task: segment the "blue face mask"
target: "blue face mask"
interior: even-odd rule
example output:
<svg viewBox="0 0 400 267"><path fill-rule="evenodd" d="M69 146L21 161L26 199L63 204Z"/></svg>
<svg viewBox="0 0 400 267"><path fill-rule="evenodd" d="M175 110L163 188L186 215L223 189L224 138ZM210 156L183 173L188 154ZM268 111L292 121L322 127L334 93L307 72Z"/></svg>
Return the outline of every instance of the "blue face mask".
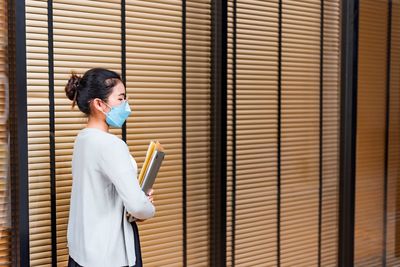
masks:
<svg viewBox="0 0 400 267"><path fill-rule="evenodd" d="M111 107L107 104L106 105L110 107L110 111L109 111L105 113L106 117L106 121L108 125L112 127L121 128L125 121L131 113L131 110L128 102L126 100L117 106Z"/></svg>

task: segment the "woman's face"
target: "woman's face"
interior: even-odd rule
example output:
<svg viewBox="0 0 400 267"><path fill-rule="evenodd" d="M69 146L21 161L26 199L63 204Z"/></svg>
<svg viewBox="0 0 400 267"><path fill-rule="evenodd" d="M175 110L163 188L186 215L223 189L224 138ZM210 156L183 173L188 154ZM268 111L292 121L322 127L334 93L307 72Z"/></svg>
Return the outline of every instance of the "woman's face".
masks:
<svg viewBox="0 0 400 267"><path fill-rule="evenodd" d="M114 87L111 94L108 96L107 103L110 107L118 106L122 101L126 99L126 95L125 88L123 83L119 81Z"/></svg>
<svg viewBox="0 0 400 267"><path fill-rule="evenodd" d="M126 94L124 84L120 81L119 80L113 88L111 93L108 97L107 100L102 100L98 98L93 99L91 102L91 116L95 116L95 117L99 116L104 117L104 121L105 119L105 113L110 112L111 108L119 105L126 99Z"/></svg>

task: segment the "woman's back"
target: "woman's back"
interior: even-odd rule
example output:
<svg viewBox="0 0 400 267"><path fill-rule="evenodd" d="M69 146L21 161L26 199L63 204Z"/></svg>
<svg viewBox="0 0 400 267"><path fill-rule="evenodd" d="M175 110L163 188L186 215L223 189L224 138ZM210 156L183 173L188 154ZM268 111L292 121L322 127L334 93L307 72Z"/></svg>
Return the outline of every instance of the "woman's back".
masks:
<svg viewBox="0 0 400 267"><path fill-rule="evenodd" d="M101 148L105 149L106 142L112 141L111 135L92 128L85 128L78 135L75 141L72 163L72 170L73 182L71 195L70 212L68 226L68 243L70 254L77 262L84 266L89 266L95 263L107 267L105 255L109 255L113 254L112 258L125 260L118 265L109 265L112 266L122 266L126 265L124 246L121 212L122 207L122 202L115 193L115 188L109 179L105 176L101 170L100 158L102 153ZM109 243L111 249L116 247L120 248L113 252L109 251ZM110 142L106 147L116 149ZM116 253L122 255L113 255Z"/></svg>
<svg viewBox="0 0 400 267"><path fill-rule="evenodd" d="M132 227L123 215L125 206L133 213L142 207L135 207L139 203L134 196L143 193L134 191L137 171L136 163L130 155L126 144L116 136L94 128L85 128L78 135L75 141L72 164L73 185L71 194L70 213L68 227L68 245L71 257L84 266L119 266L134 265L134 245ZM120 192L127 196L125 205L117 190L121 191L127 186L128 193ZM149 204L146 212L150 217L155 211Z"/></svg>

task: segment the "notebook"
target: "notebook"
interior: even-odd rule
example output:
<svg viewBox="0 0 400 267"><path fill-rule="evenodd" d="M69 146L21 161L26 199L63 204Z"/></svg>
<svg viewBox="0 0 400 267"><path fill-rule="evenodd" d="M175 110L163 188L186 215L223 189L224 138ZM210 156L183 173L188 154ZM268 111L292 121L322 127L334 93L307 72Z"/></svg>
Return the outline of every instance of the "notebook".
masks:
<svg viewBox="0 0 400 267"><path fill-rule="evenodd" d="M158 172L160 168L165 155L164 149L158 141L151 141L149 145L144 163L139 175L139 183L142 189L146 194L152 188L156 178Z"/></svg>

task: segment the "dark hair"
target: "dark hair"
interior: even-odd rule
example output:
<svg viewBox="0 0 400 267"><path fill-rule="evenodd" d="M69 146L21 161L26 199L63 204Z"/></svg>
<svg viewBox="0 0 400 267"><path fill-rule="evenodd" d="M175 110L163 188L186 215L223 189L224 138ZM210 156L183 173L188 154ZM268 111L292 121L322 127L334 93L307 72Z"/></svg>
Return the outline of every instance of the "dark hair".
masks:
<svg viewBox="0 0 400 267"><path fill-rule="evenodd" d="M73 101L72 106L73 108L77 104L80 110L84 113L88 115L90 114L90 100L97 98L106 101L109 96L112 92L113 87L119 82L122 82L120 75L113 71L101 68L92 68L84 73L82 77L74 73L72 73L70 78L67 83L65 87L65 91L66 95L69 99Z"/></svg>

